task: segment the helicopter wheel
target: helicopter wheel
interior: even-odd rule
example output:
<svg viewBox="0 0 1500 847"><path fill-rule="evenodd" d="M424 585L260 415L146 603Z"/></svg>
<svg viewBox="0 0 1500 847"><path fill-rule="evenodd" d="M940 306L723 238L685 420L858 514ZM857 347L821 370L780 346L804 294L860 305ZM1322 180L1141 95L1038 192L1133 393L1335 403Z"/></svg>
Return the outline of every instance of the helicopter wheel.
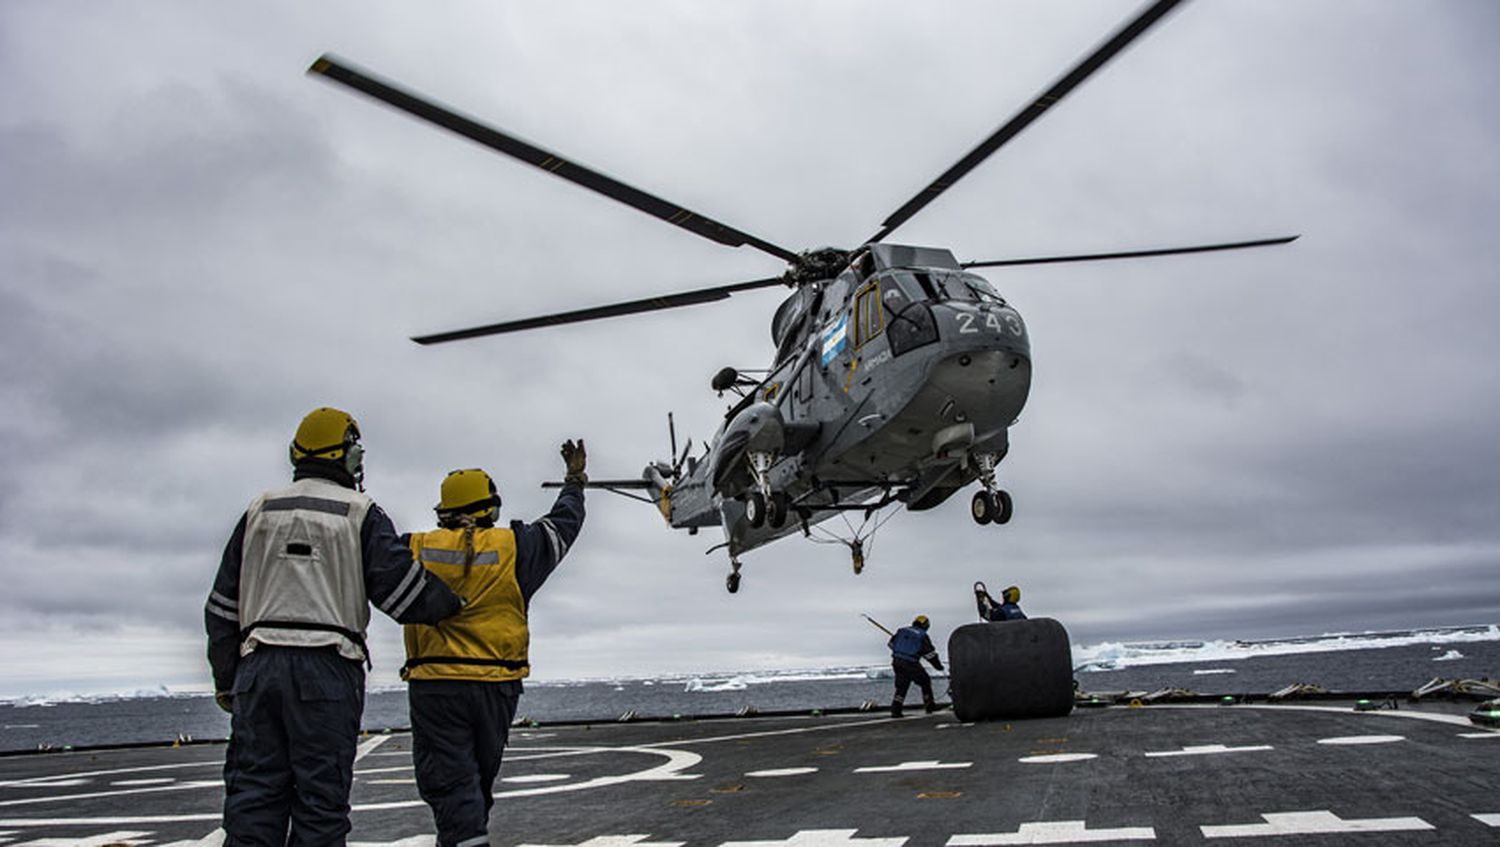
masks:
<svg viewBox="0 0 1500 847"><path fill-rule="evenodd" d="M971 501L971 515L976 523L982 525L989 524L995 519L998 509L994 498L988 491L982 490L975 493Z"/></svg>
<svg viewBox="0 0 1500 847"><path fill-rule="evenodd" d="M999 490L995 492L995 499L998 507L998 511L993 518L993 522L998 525L1002 525L1008 523L1011 519L1013 515L1013 501L1011 496L1006 490Z"/></svg>
<svg viewBox="0 0 1500 847"><path fill-rule="evenodd" d="M760 491L751 491L746 500L746 518L751 528L760 528L765 524L768 510L767 498Z"/></svg>
<svg viewBox="0 0 1500 847"><path fill-rule="evenodd" d="M740 582L740 574L737 572L732 572L726 576L726 588L729 593L738 593Z"/></svg>
<svg viewBox="0 0 1500 847"><path fill-rule="evenodd" d="M783 492L775 492L770 498L767 514L767 521L772 528L780 528L785 525L788 515L787 495Z"/></svg>

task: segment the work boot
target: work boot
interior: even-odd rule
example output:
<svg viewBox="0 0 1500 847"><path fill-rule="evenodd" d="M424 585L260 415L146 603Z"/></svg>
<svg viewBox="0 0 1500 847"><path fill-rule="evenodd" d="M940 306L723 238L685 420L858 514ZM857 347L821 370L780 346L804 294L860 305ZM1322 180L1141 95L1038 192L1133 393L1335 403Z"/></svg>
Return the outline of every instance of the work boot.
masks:
<svg viewBox="0 0 1500 847"><path fill-rule="evenodd" d="M937 704L932 699L926 699L924 702L924 706L926 713L932 713L938 710Z"/></svg>
<svg viewBox="0 0 1500 847"><path fill-rule="evenodd" d="M903 715L903 705L902 701L893 701L890 708L891 718L901 718Z"/></svg>

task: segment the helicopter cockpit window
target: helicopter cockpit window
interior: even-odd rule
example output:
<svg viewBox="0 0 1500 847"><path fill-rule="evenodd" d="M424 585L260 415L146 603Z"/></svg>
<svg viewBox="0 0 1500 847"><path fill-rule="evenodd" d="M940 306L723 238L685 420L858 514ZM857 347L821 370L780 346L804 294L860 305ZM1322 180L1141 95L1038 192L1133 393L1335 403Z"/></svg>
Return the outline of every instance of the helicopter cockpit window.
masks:
<svg viewBox="0 0 1500 847"><path fill-rule="evenodd" d="M938 336L935 320L926 301L935 299L931 279L926 273L918 272L910 274L901 273L882 280L882 297L888 338L892 354L896 356L936 341Z"/></svg>
<svg viewBox="0 0 1500 847"><path fill-rule="evenodd" d="M973 296L982 302L988 302L1000 305L1005 305L1005 301L987 280L981 277L966 274L962 279L965 286L972 292Z"/></svg>

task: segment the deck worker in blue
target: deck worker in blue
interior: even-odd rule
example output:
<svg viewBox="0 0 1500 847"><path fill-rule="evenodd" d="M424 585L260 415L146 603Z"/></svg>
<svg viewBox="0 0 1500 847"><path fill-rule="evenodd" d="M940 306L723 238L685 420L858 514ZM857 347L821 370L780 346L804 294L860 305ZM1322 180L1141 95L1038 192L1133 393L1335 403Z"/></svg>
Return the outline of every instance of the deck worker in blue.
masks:
<svg viewBox="0 0 1500 847"><path fill-rule="evenodd" d="M929 619L924 615L917 615L911 625L898 629L888 642L892 655L892 665L895 676L895 690L891 705L892 718L902 717L904 700L910 685L914 682L921 688L925 710L930 713L937 709L933 695L931 679L919 662L924 659L930 662L936 670L943 670L943 666L928 635Z"/></svg>
<svg viewBox="0 0 1500 847"><path fill-rule="evenodd" d="M548 515L531 524L512 520L508 527L495 525L502 501L490 476L480 469L454 471L443 480L437 510L439 529L409 536L411 550L428 571L469 600L462 614L437 627L418 625L404 627L407 661L401 676L407 680L416 782L420 796L433 810L439 847L476 847L489 844L488 822L493 800L493 787L529 667L528 604L568 551L584 523L585 448L582 439L561 445L566 471L561 491Z"/></svg>
<svg viewBox="0 0 1500 847"><path fill-rule="evenodd" d="M370 602L399 622L436 623L459 612L461 599L416 563L384 512L361 489L363 454L358 426L349 413L326 407L311 411L300 423L290 449L294 482L256 497L237 524L224 551L204 613L216 702L231 715L231 737L226 753L223 822L228 846L343 845L350 827L348 802L369 657L365 641Z"/></svg>

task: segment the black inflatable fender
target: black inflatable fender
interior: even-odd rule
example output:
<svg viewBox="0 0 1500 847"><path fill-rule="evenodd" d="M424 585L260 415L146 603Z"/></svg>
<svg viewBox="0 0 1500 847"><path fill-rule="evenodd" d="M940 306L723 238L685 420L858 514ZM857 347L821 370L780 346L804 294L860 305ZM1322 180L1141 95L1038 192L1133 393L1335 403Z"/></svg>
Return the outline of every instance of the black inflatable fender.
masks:
<svg viewBox="0 0 1500 847"><path fill-rule="evenodd" d="M1071 647L1067 631L1060 623L1047 617L1022 620L967 624L955 629L948 640L949 684L955 715L962 721L1059 717L1071 713L1074 700Z"/></svg>

